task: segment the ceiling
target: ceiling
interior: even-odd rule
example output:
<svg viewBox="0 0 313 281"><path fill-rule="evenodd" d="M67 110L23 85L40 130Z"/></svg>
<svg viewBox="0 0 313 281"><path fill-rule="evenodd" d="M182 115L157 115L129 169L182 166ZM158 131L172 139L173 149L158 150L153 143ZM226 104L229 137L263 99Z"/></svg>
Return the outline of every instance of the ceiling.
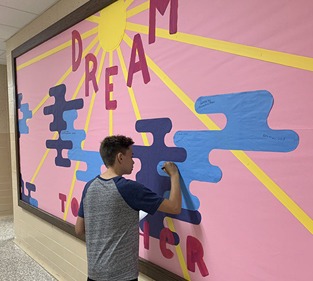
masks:
<svg viewBox="0 0 313 281"><path fill-rule="evenodd" d="M50 7L60 0L0 0L0 64L6 64L6 51L5 42L22 28L32 21Z"/></svg>

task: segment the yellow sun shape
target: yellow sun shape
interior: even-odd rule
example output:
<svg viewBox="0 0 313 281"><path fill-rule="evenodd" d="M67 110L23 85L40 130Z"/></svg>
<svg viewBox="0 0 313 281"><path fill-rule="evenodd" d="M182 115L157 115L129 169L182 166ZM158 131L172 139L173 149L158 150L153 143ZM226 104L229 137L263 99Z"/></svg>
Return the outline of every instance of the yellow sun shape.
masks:
<svg viewBox="0 0 313 281"><path fill-rule="evenodd" d="M126 24L126 9L124 1L120 0L103 9L100 13L100 16L98 28L98 37L101 45L104 50L108 51L112 51L118 48L123 38L125 30Z"/></svg>

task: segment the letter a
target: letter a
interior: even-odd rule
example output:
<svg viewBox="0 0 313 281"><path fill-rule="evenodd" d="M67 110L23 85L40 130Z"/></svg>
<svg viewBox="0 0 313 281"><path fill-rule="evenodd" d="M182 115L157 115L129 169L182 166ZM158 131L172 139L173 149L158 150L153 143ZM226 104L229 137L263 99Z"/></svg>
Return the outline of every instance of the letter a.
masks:
<svg viewBox="0 0 313 281"><path fill-rule="evenodd" d="M140 34L136 34L134 37L130 61L129 70L127 82L127 86L130 87L132 86L133 76L133 74L141 70L142 72L144 83L146 84L150 81L150 77L148 69L142 42ZM135 63L136 56L136 52L138 52L139 61Z"/></svg>

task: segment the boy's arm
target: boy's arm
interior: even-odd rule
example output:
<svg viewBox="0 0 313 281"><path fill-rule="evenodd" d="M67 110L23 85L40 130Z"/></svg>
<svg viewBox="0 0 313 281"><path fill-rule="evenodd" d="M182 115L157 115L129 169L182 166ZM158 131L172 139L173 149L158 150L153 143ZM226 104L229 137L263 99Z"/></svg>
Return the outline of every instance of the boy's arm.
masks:
<svg viewBox="0 0 313 281"><path fill-rule="evenodd" d="M77 235L82 237L82 235L83 237L85 233L85 229L84 218L78 216L77 219L75 226L75 231Z"/></svg>
<svg viewBox="0 0 313 281"><path fill-rule="evenodd" d="M179 214L181 211L182 198L181 194L180 185L180 176L177 167L174 163L170 162L166 162L163 168L166 173L170 176L171 182L171 189L169 199L164 199L160 206L159 205L158 211L159 211L171 214Z"/></svg>

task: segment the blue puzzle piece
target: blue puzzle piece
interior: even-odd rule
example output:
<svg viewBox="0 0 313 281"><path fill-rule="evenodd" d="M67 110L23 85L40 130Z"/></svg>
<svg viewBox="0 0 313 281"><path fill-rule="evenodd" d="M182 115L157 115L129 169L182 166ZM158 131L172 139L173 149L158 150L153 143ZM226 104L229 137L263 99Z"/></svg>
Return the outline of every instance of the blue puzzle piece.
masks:
<svg viewBox="0 0 313 281"><path fill-rule="evenodd" d="M21 103L23 97L22 93L18 93L17 106L18 109L20 109Z"/></svg>
<svg viewBox="0 0 313 281"><path fill-rule="evenodd" d="M297 146L299 142L299 138L297 134L290 130L273 130L268 127L267 123L267 119L273 103L272 95L266 91L253 91L240 93L214 96L200 97L195 104L195 108L197 112L202 114L215 113L224 113L227 118L227 123L225 129L218 131L180 131L175 134L174 138L174 142L177 146L184 147L187 151L187 158L185 162L181 163L177 163L186 187L188 187L193 180L208 182L218 182L222 176L222 172L219 167L211 165L208 159L210 152L214 149L261 151L286 152L294 150ZM199 206L195 200L192 204L183 205L184 208L197 210Z"/></svg>
<svg viewBox="0 0 313 281"><path fill-rule="evenodd" d="M48 106L44 108L44 114L47 115L52 114L54 117L53 122L50 123L50 130L59 132L59 138L56 140L46 140L46 147L52 149L57 149L57 156L55 159L55 163L57 166L70 167L71 161L67 158L63 158L62 151L65 149L71 149L73 146L71 141L62 140L61 136L61 131L66 129L67 124L63 117L64 112L75 109L79 109L83 108L83 103L84 105L83 99L78 99L70 101L65 101L66 86L63 84L50 88L49 93L50 96L55 98L55 104Z"/></svg>
<svg viewBox="0 0 313 281"><path fill-rule="evenodd" d="M165 191L170 189L170 181L169 177L160 176L157 170L158 164L162 161L169 161L180 162L186 160L186 152L183 148L175 147L167 147L164 142L165 135L171 130L172 126L171 120L168 118L161 118L157 119L140 120L136 122L136 130L139 132L152 132L154 142L149 146L145 146L133 145L133 150L134 158L138 158L141 162L141 170L136 175L136 180L148 187L153 191L160 195L163 195Z"/></svg>
<svg viewBox="0 0 313 281"><path fill-rule="evenodd" d="M136 130L139 132L152 132L154 142L149 146L144 146L134 145L133 150L134 158L138 158L141 162L141 170L136 175L136 180L146 186L159 195L163 196L166 191L170 189L170 181L169 177L160 175L157 168L160 162L165 161L172 161L177 162L184 161L186 157L186 153L184 149L176 147L167 147L164 142L165 135L170 132L172 125L170 118L160 118L158 119L140 120L136 122ZM166 214L160 215L163 219L159 218L158 223L150 223L150 232L153 237L159 238L159 234L163 227L163 220ZM145 220L150 221L152 217L149 215L142 220L142 227ZM178 242L178 236L174 233L175 241Z"/></svg>
<svg viewBox="0 0 313 281"><path fill-rule="evenodd" d="M102 159L98 151L87 151L81 149L81 145L82 141L86 139L86 134L84 130L76 130L74 127L74 122L77 118L78 115L76 110L64 111L63 118L66 122L67 126L66 130L62 130L61 135L61 139L65 141L70 141L74 145L68 152L68 159L76 161L86 162L87 166L87 171L80 171L80 170L76 172L76 178L81 181L87 182L96 176L101 173L101 167L103 163Z"/></svg>
<svg viewBox="0 0 313 281"><path fill-rule="evenodd" d="M273 104L273 98L270 92L263 90L246 92L213 96L201 97L196 101L195 106L196 111L201 114L218 113L224 113L227 119L226 127L222 131L212 132L220 134L220 139L214 143L213 148L224 149L234 149L250 151L261 151L288 152L294 150L298 145L299 141L299 137L294 131L288 130L271 130L266 122Z"/></svg>
<svg viewBox="0 0 313 281"><path fill-rule="evenodd" d="M27 125L27 120L32 118L32 112L33 111L29 110L29 105L28 103L24 104L22 104L23 95L21 93L19 94L18 95L18 102L17 104L18 110L19 108L23 115L22 119L19 119L18 121L19 125L18 126L19 130L19 134L29 134L29 129Z"/></svg>
<svg viewBox="0 0 313 281"><path fill-rule="evenodd" d="M68 158L64 158L62 154L62 150L67 149L71 149L72 147L72 142L70 141L63 141L60 137L56 140L47 140L46 143L46 147L50 149L56 149L57 153L57 155L55 159L55 165L58 166L69 167L71 166L71 162Z"/></svg>
<svg viewBox="0 0 313 281"><path fill-rule="evenodd" d="M187 156L184 162L176 162L182 176L181 185L183 196L183 206L182 213L176 216L177 219L195 224L201 223L201 216L198 210L200 203L199 199L191 194L189 190L191 181L218 182L222 176L221 168L211 165L208 159L210 152L214 149L241 150L262 151L285 152L294 150L297 146L299 141L298 135L294 132L289 130L273 130L268 127L267 123L267 119L273 103L273 99L270 93L266 91L255 91L226 95L221 95L210 97L202 97L197 100L195 107L197 112L202 114L213 113L224 113L227 118L227 124L224 130L214 131L181 131L176 133L174 137L174 142L177 146L185 148L187 152ZM147 215L140 223L141 230L145 221L149 222L150 228L150 236L159 239L160 233L163 228L163 223L165 216L175 217L170 215L158 212L153 216ZM150 164L149 146L146 150L140 152L139 157L142 162L143 167ZM166 175L161 170L163 160L159 159L157 170L160 175ZM153 164L147 170L146 179L150 177L149 169L154 169L156 161L151 160ZM158 183L154 187L156 192L162 193L164 189L158 189ZM155 132L154 129L149 129L145 128L137 131L150 131ZM147 126L155 127L155 123L146 122ZM158 141L163 140L165 133L159 135ZM169 197L169 189L164 192L165 197ZM175 243L178 243L179 239L174 233ZM159 150L151 152L156 155L160 153ZM137 153L136 149L134 149L135 158ZM151 179L156 182L155 178ZM143 184L147 185L147 181Z"/></svg>
<svg viewBox="0 0 313 281"><path fill-rule="evenodd" d="M26 186L24 186L24 182L21 177L21 200L32 205L33 206L38 207L38 201L32 197L32 192L36 192L36 187L35 185L28 182L26 182ZM26 193L25 188L28 191L26 196Z"/></svg>

